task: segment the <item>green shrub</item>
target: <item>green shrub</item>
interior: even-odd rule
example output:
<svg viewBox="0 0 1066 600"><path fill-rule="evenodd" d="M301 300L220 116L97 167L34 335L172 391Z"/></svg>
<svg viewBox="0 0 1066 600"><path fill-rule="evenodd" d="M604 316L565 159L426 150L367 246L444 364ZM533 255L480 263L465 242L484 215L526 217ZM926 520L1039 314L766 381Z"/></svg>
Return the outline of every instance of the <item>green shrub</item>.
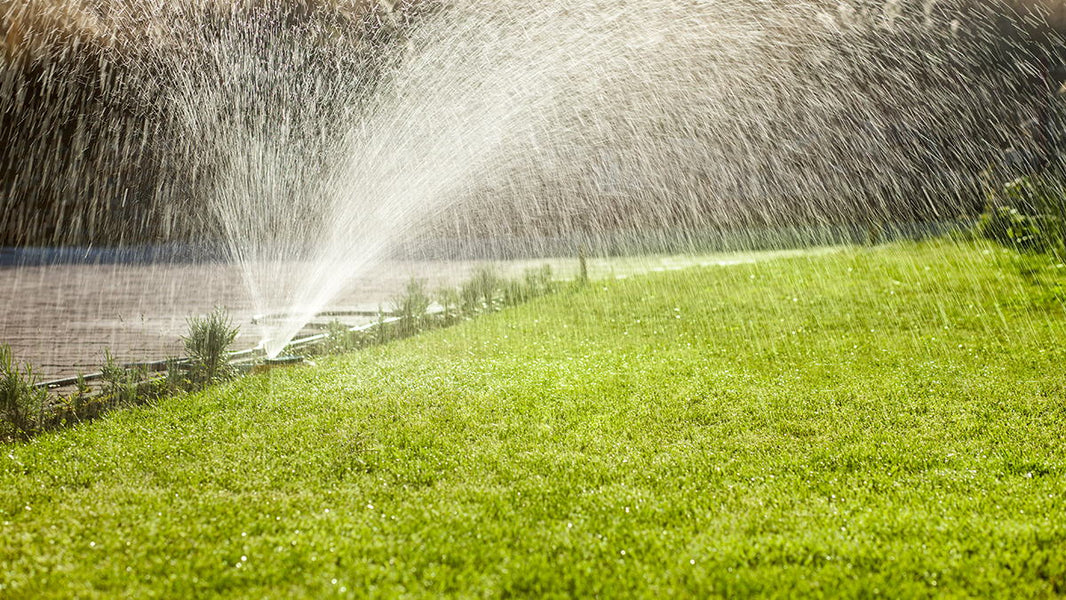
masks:
<svg viewBox="0 0 1066 600"><path fill-rule="evenodd" d="M358 349L366 344L366 334L362 331L353 331L351 327L337 320L332 320L327 327L327 332L334 346L335 352L346 352Z"/></svg>
<svg viewBox="0 0 1066 600"><path fill-rule="evenodd" d="M180 359L172 358L168 358L165 363L166 369L163 381L168 394L173 394L190 389L190 382Z"/></svg>
<svg viewBox="0 0 1066 600"><path fill-rule="evenodd" d="M991 200L993 206L980 219L974 231L980 236L1023 252L1046 252L1062 256L1066 247L1066 228L1063 223L1066 218L1066 195L1057 177L1020 177L1006 184Z"/></svg>
<svg viewBox="0 0 1066 600"><path fill-rule="evenodd" d="M234 372L228 361L228 351L238 333L239 327L233 325L225 309L217 308L207 316L193 318L188 321L189 334L182 339L190 362L190 379L193 385L201 387L227 379L232 376Z"/></svg>
<svg viewBox="0 0 1066 600"><path fill-rule="evenodd" d="M1006 183L995 199L997 204L1013 207L1023 214L1033 216L1051 216L1061 218L1064 214L1064 189L1060 175L1046 175L1042 176L1027 176L1018 178Z"/></svg>
<svg viewBox="0 0 1066 600"><path fill-rule="evenodd" d="M462 315L461 308L462 300L459 290L453 287L447 287L437 291L436 295L437 301L441 308L441 319L444 325L449 325L460 319Z"/></svg>
<svg viewBox="0 0 1066 600"><path fill-rule="evenodd" d="M503 289L503 303L508 306L512 306L526 302L534 298L550 293L553 289L552 273L549 264L541 267L526 269L521 280L506 280Z"/></svg>
<svg viewBox="0 0 1066 600"><path fill-rule="evenodd" d="M383 344L387 342L391 339L391 332L389 329L389 324L386 320L386 314L379 306L378 313L378 318L374 328L374 335L373 340L378 344Z"/></svg>
<svg viewBox="0 0 1066 600"><path fill-rule="evenodd" d="M31 368L26 365L24 373L16 363L9 346L0 344L0 418L8 430L7 434L22 437L28 437L39 431L43 423L47 399L47 390L35 388L36 381Z"/></svg>
<svg viewBox="0 0 1066 600"><path fill-rule="evenodd" d="M502 277L494 267L486 266L476 269L470 279L456 288L442 288L432 295L427 292L423 280L411 279L400 294L392 302L392 314L398 319L388 322L386 313L379 307L377 322L365 331L351 331L349 327L335 320L328 324L326 336L306 351L316 354L335 354L347 352L373 344L383 344L395 339L409 336L431 327L452 324L465 317L496 309L503 305L514 305L554 291L555 287L550 266L527 269L520 280L510 280ZM432 315L428 312L434 300L440 305L441 311Z"/></svg>
<svg viewBox="0 0 1066 600"><path fill-rule="evenodd" d="M60 416L66 422L78 422L87 411L93 397L91 388L81 373L76 375L75 390L66 396L56 395L57 408L66 412Z"/></svg>
<svg viewBox="0 0 1066 600"><path fill-rule="evenodd" d="M505 282L500 276L495 268L491 266L481 266L476 269L471 278L461 285L460 290L461 309L464 314L475 314L479 312L495 309L505 286Z"/></svg>
<svg viewBox="0 0 1066 600"><path fill-rule="evenodd" d="M103 380L105 384L104 392L115 405L130 406L137 404L138 398L138 384L143 377L141 373L134 370L127 369L118 364L109 350L105 350L105 362L101 370Z"/></svg>
<svg viewBox="0 0 1066 600"><path fill-rule="evenodd" d="M517 280L506 280L503 291L503 304L507 306L514 306L528 301L532 296L530 289L523 281Z"/></svg>
<svg viewBox="0 0 1066 600"><path fill-rule="evenodd" d="M977 231L983 237L1001 244L1021 250L1038 250L1045 244L1045 240L1034 217L1026 216L1013 207L1001 206L992 209L982 215L977 225Z"/></svg>
<svg viewBox="0 0 1066 600"><path fill-rule="evenodd" d="M546 264L540 267L527 269L524 273L524 280L528 289L530 290L532 298L548 294L554 292L555 283L553 279L553 273L550 265Z"/></svg>
<svg viewBox="0 0 1066 600"><path fill-rule="evenodd" d="M401 319L397 325L402 335L409 335L423 329L426 325L426 316L432 300L425 289L424 282L412 278L407 284L403 292L393 301L393 314Z"/></svg>
<svg viewBox="0 0 1066 600"><path fill-rule="evenodd" d="M75 386L76 388L76 393L83 396L87 396L91 393L91 389L88 383L83 374L79 372L76 376Z"/></svg>

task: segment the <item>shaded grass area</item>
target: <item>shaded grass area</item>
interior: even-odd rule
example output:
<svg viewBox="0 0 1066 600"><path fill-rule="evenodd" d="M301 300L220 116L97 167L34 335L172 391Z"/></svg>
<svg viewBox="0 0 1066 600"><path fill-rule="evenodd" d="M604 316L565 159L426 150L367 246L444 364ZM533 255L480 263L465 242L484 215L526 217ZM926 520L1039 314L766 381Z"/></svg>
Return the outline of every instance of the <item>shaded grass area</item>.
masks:
<svg viewBox="0 0 1066 600"><path fill-rule="evenodd" d="M925 243L596 282L452 328L300 368L259 376L0 449L0 595L12 597L91 595L270 597L352 595L570 596L677 595L1050 595L1066 593L1066 390L1063 303L1055 291L1062 270L990 246Z"/></svg>

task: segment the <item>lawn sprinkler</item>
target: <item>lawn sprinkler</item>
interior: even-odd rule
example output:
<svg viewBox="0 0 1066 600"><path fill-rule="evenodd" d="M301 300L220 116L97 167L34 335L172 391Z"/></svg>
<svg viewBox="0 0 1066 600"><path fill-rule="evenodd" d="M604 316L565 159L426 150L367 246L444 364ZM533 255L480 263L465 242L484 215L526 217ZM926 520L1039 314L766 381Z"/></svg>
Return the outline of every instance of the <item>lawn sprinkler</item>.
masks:
<svg viewBox="0 0 1066 600"><path fill-rule="evenodd" d="M305 363L305 357L294 355L284 355L273 358L267 358L261 363L254 366L251 371L254 374L268 372L277 368L289 367Z"/></svg>

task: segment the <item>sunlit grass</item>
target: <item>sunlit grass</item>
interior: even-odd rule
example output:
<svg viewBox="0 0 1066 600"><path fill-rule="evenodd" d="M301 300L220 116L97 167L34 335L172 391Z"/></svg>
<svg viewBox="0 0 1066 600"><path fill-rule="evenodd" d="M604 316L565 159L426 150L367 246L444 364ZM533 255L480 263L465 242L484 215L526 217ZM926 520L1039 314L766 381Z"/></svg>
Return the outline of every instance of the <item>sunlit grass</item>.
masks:
<svg viewBox="0 0 1066 600"><path fill-rule="evenodd" d="M1056 290L1063 270L991 247L922 244L684 270L597 282L449 329L304 367L249 379L2 448L0 459L0 596L233 596L426 595L690 596L766 594L1035 596L1066 593L1066 351L1062 345L1066 316Z"/></svg>

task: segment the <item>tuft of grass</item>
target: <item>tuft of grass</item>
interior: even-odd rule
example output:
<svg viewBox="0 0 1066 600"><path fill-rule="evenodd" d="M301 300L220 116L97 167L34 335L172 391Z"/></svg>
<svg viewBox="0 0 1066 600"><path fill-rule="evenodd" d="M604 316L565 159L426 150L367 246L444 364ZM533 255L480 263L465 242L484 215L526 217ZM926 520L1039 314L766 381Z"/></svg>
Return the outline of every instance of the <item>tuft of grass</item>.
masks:
<svg viewBox="0 0 1066 600"><path fill-rule="evenodd" d="M541 267L526 269L521 279L507 280L504 286L502 302L506 306L515 306L553 292L555 288L550 265L545 265Z"/></svg>
<svg viewBox="0 0 1066 600"><path fill-rule="evenodd" d="M479 266L469 279L460 286L460 297L462 311L469 315L495 310L501 298L506 282L494 266Z"/></svg>
<svg viewBox="0 0 1066 600"><path fill-rule="evenodd" d="M6 431L0 431L0 437L9 436L27 438L36 433L42 426L47 399L47 391L35 387L36 379L30 366L20 369L9 346L5 344L0 344L0 424L3 424Z"/></svg>
<svg viewBox="0 0 1066 600"><path fill-rule="evenodd" d="M1039 279L1025 278L1012 266L1017 254L992 245L927 243L883 246L822 255L598 281L451 327L299 368L279 370L139 410L130 410L0 451L0 594L10 598L131 596L260 598L349 596L722 597L752 596L1049 597L1066 593L1066 371L1066 308L1032 304L1046 286L1066 282L1062 269L1047 268Z"/></svg>
<svg viewBox="0 0 1066 600"><path fill-rule="evenodd" d="M216 308L212 313L202 317L194 317L188 321L189 334L182 338L190 362L190 379L193 384L201 387L230 378L234 374L228 362L228 352L239 331L239 327L234 325L224 309Z"/></svg>
<svg viewBox="0 0 1066 600"><path fill-rule="evenodd" d="M105 385L104 392L111 405L121 407L133 406L139 403L138 395L140 382L144 379L144 373L134 369L127 369L116 362L109 349L105 349L105 361L101 369L102 379Z"/></svg>
<svg viewBox="0 0 1066 600"><path fill-rule="evenodd" d="M398 335L403 336L411 335L423 329L427 322L427 313L432 301L426 290L423 281L412 278L406 285L402 293L393 300L393 315L399 317L398 328Z"/></svg>
<svg viewBox="0 0 1066 600"><path fill-rule="evenodd" d="M446 326L452 325L461 319L463 314L461 309L463 302L459 290L453 287L445 287L437 290L435 297L437 302L441 308L441 314L442 324Z"/></svg>

